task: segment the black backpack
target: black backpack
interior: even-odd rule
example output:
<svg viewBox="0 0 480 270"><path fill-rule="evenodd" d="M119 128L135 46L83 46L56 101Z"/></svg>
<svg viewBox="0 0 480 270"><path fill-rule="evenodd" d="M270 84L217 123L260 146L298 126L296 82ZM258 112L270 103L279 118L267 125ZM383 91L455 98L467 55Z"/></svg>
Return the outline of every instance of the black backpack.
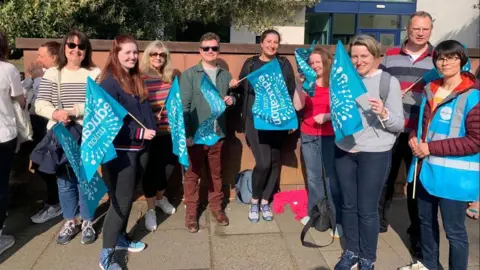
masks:
<svg viewBox="0 0 480 270"><path fill-rule="evenodd" d="M318 201L309 214L310 219L304 227L301 233L301 241L303 246L310 247L324 247L328 246L334 242L334 236L328 245L321 246L310 243L305 242L304 238L309 229L313 226L317 230L321 232L325 232L331 227L334 235L336 227L335 228L336 221L329 203L327 195L325 197Z"/></svg>

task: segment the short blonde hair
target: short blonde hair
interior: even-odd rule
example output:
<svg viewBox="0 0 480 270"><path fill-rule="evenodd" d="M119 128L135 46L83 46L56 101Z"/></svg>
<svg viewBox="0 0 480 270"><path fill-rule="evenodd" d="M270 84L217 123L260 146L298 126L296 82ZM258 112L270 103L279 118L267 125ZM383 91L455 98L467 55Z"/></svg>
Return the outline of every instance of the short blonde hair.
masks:
<svg viewBox="0 0 480 270"><path fill-rule="evenodd" d="M370 53L375 57L373 58L380 58L382 54L382 48L380 44L376 39L371 36L362 34L364 35L357 35L353 37L350 41L349 46L349 53L351 53L351 50L353 46L365 46Z"/></svg>
<svg viewBox="0 0 480 270"><path fill-rule="evenodd" d="M167 83L171 83L173 79L173 68L171 62L171 58L170 53L167 47L160 41L156 40L148 44L144 52L140 62L140 68L143 74L148 74L151 72L157 73L162 81ZM150 62L150 53L156 48L161 49L166 55L165 63L160 71L152 68Z"/></svg>

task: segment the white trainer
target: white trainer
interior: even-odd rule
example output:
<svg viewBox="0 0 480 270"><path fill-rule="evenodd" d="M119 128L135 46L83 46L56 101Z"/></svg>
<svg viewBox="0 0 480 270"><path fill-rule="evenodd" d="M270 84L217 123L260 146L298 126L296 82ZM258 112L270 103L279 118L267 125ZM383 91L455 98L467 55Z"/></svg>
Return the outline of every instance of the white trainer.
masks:
<svg viewBox="0 0 480 270"><path fill-rule="evenodd" d="M428 268L424 266L421 262L417 262L406 266L398 268L398 270L428 270Z"/></svg>
<svg viewBox="0 0 480 270"><path fill-rule="evenodd" d="M330 230L330 235L335 238L340 239L344 234L342 225L338 224L336 226L335 234L333 234L333 230Z"/></svg>
<svg viewBox="0 0 480 270"><path fill-rule="evenodd" d="M145 226L147 230L151 231L155 231L157 228L157 221L155 209L151 209L147 211L145 215Z"/></svg>
<svg viewBox="0 0 480 270"><path fill-rule="evenodd" d="M158 200L156 200L156 206L158 207L166 214L172 215L173 214L176 212L176 208L172 205L169 202L167 197L163 195L162 199Z"/></svg>

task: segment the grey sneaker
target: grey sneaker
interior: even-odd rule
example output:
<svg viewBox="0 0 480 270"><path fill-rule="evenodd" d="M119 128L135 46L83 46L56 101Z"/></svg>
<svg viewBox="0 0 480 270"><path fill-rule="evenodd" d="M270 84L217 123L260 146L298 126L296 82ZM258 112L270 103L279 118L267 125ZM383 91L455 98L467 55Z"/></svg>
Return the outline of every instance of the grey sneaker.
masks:
<svg viewBox="0 0 480 270"><path fill-rule="evenodd" d="M64 225L58 236L56 240L57 244L60 244L65 245L69 243L75 236L75 235L79 233L80 229L77 227L73 221L67 221Z"/></svg>
<svg viewBox="0 0 480 270"><path fill-rule="evenodd" d="M273 214L271 209L269 205L267 204L261 204L260 209L262 213L262 216L263 220L268 221L272 221L273 219Z"/></svg>
<svg viewBox="0 0 480 270"><path fill-rule="evenodd" d="M250 205L248 219L252 222L256 223L259 222L259 204L257 203L258 204L251 203Z"/></svg>
<svg viewBox="0 0 480 270"><path fill-rule="evenodd" d="M1 254L14 245L15 241L14 237L9 235L0 235L0 254Z"/></svg>
<svg viewBox="0 0 480 270"><path fill-rule="evenodd" d="M93 230L92 222L90 221L83 221L82 226L82 231L81 244L85 244L84 245L93 243L96 239L96 233L94 229Z"/></svg>
<svg viewBox="0 0 480 270"><path fill-rule="evenodd" d="M175 213L176 212L176 208L169 202L167 197L163 195L162 199L158 200L156 200L156 206L157 206L166 214L171 215Z"/></svg>
<svg viewBox="0 0 480 270"><path fill-rule="evenodd" d="M62 214L62 210L59 204L55 205L50 205L46 204L43 209L41 209L38 213L31 217L32 222L37 224L41 224L46 222L59 216Z"/></svg>
<svg viewBox="0 0 480 270"><path fill-rule="evenodd" d="M157 219L155 209L149 209L145 215L145 226L148 231L155 231L157 228Z"/></svg>

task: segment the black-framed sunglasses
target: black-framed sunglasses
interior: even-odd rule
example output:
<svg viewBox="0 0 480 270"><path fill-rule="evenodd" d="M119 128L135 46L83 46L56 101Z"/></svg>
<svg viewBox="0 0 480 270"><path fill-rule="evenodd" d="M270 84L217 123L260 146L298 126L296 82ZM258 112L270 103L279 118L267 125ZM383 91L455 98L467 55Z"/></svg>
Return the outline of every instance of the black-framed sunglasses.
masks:
<svg viewBox="0 0 480 270"><path fill-rule="evenodd" d="M74 48L78 47L78 49L84 51L82 50L86 50L86 44L80 43L82 44L78 44L71 42L69 42L65 45L67 45L69 49L76 49Z"/></svg>
<svg viewBox="0 0 480 270"><path fill-rule="evenodd" d="M218 52L220 48L219 46L202 46L204 47L199 47L204 51L202 52L207 52L211 49L214 52Z"/></svg>
<svg viewBox="0 0 480 270"><path fill-rule="evenodd" d="M148 54L151 56L149 57L155 57L155 58L159 56L162 58L166 58L167 56L167 54L163 52L161 53L154 52L156 53L152 53Z"/></svg>

